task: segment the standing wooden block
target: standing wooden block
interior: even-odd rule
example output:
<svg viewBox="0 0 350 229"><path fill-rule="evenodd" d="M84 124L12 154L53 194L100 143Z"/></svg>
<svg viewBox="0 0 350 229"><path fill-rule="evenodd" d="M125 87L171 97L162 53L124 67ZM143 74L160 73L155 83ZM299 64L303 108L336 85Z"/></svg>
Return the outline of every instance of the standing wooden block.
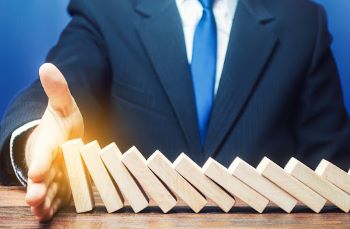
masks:
<svg viewBox="0 0 350 229"><path fill-rule="evenodd" d="M122 154L119 149L115 143L111 143L111 144L107 146L100 151L100 156L106 167L114 179L121 191L124 196L128 201L135 213L137 213L141 211L148 206L148 200L142 192L133 178L127 169L124 165L121 160Z"/></svg>
<svg viewBox="0 0 350 229"><path fill-rule="evenodd" d="M228 169L229 173L233 175L267 198L273 202L282 209L287 212L290 213L293 209L297 203L297 200L285 192L270 181L258 173L255 168L250 165L238 157L232 162L232 163Z"/></svg>
<svg viewBox="0 0 350 229"><path fill-rule="evenodd" d="M180 175L178 174L172 166L172 163L159 151L157 151L148 158L147 163L148 166L170 189L172 191L185 201L184 202L195 212L198 213L207 203L206 199L194 188Z"/></svg>
<svg viewBox="0 0 350 229"><path fill-rule="evenodd" d="M90 211L94 208L94 202L91 185L90 179L87 173L80 155L80 149L85 145L81 139L76 139L64 143L61 147L62 150L68 177L72 193L73 199L75 206L76 212L79 213Z"/></svg>
<svg viewBox="0 0 350 229"><path fill-rule="evenodd" d="M99 152L101 149L97 141L93 141L80 149L80 152L88 170L97 189L106 208L108 213L116 211L123 207L123 201L112 181L99 155Z"/></svg>
<svg viewBox="0 0 350 229"><path fill-rule="evenodd" d="M291 158L285 167L285 171L312 189L331 202L339 208L345 212L348 212L350 208L350 196L329 182L318 175L311 169L294 158Z"/></svg>
<svg viewBox="0 0 350 229"><path fill-rule="evenodd" d="M264 197L235 177L230 174L225 167L213 159L209 158L202 168L203 172L207 176L222 187L232 195L237 197L246 203L258 212L262 213L268 204L269 201Z"/></svg>
<svg viewBox="0 0 350 229"><path fill-rule="evenodd" d="M215 183L210 179L206 176L205 176L200 167L189 158L186 154L182 153L174 162L173 165L177 172L178 172L189 182L208 198L209 198L219 206L224 212L228 212L231 209L235 202L234 198L228 194Z"/></svg>
<svg viewBox="0 0 350 229"><path fill-rule="evenodd" d="M333 184L349 194L350 194L350 175L344 171L328 161L323 159L318 166L315 171L315 173L324 178Z"/></svg>
<svg viewBox="0 0 350 229"><path fill-rule="evenodd" d="M296 179L286 172L279 166L266 157L264 158L257 167L257 171L265 177L284 190L314 211L319 213L323 207L326 203L326 199L325 199L305 185Z"/></svg>
<svg viewBox="0 0 350 229"><path fill-rule="evenodd" d="M136 147L131 147L127 152L123 154L122 159L123 164L124 164L137 180L142 187L145 192L156 202L164 213L170 211L176 204L176 200L174 197L146 165L146 160L139 151Z"/></svg>

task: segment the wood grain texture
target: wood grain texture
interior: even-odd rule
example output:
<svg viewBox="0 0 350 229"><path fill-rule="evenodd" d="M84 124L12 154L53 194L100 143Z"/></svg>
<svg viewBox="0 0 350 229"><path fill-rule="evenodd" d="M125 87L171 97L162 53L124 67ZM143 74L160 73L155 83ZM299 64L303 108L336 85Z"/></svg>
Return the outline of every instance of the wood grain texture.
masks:
<svg viewBox="0 0 350 229"><path fill-rule="evenodd" d="M71 189L74 203L75 203L75 208L77 213L87 212L92 210L94 206L94 200L92 194L90 177L86 170L85 165L84 166L80 153L80 149L85 145L81 139L76 139L64 143L61 147L64 160Z"/></svg>
<svg viewBox="0 0 350 229"><path fill-rule="evenodd" d="M164 213L170 211L176 204L176 200L174 197L161 182L146 165L146 160L136 147L131 147L127 152L123 154L122 159L123 163L133 175L139 183L143 189L158 205Z"/></svg>
<svg viewBox="0 0 350 229"><path fill-rule="evenodd" d="M100 156L106 167L117 184L124 197L125 197L130 204L134 211L136 213L140 212L148 206L148 198L143 193L132 176L131 175L121 160L122 154L121 152L115 143L111 143L111 144L103 148L100 152Z"/></svg>
<svg viewBox="0 0 350 229"><path fill-rule="evenodd" d="M262 213L268 204L269 202L268 200L253 189L235 177L230 174L225 167L213 159L209 158L202 168L204 174L218 184L232 195L239 198L258 212Z"/></svg>
<svg viewBox="0 0 350 229"><path fill-rule="evenodd" d="M205 206L207 202L205 198L194 188L180 175L176 171L173 167L171 162L159 151L155 151L147 160L147 165L163 182L171 191L182 199L193 211L197 213Z"/></svg>
<svg viewBox="0 0 350 229"><path fill-rule="evenodd" d="M350 194L350 175L338 167L328 161L323 159L317 167L315 171L315 173L327 180L347 193Z"/></svg>
<svg viewBox="0 0 350 229"><path fill-rule="evenodd" d="M101 149L97 141L93 141L82 147L80 150L81 155L91 176L94 183L106 207L108 213L116 211L123 208L123 200L120 194L117 186L115 186L104 165L99 155L99 152Z"/></svg>
<svg viewBox="0 0 350 229"><path fill-rule="evenodd" d="M238 157L232 162L232 163L228 169L229 173L233 175L270 200L287 212L290 213L293 209L297 203L297 200L281 189L264 177L259 174L253 167Z"/></svg>
<svg viewBox="0 0 350 229"><path fill-rule="evenodd" d="M210 179L206 176L204 174L201 168L189 158L186 154L182 153L174 162L173 165L176 170L180 174L203 194L208 198L215 202L224 212L228 212L233 206L235 202L234 198L228 194L220 187Z"/></svg>
<svg viewBox="0 0 350 229"><path fill-rule="evenodd" d="M56 215L52 221L44 223L38 223L32 214L24 199L25 195L25 187L8 187L0 186L0 228L134 228L138 229L149 228L155 229L160 228L227 228L300 228L311 229L315 228L322 229L350 228L350 218L348 214L343 212L334 206L326 205L321 214L316 214L303 206L298 205L291 214L286 214L280 209L274 205L269 205L264 214L258 214L249 206L237 199L235 206L229 213L223 214L221 210L209 199L208 204L203 210L203 214L195 214L180 199L176 207L168 214L163 214L152 199L149 207L136 215L128 205L124 209L112 214L106 214L105 209L98 193L94 191L96 207L93 211L83 214L76 214L73 206L62 209Z"/></svg>
<svg viewBox="0 0 350 229"><path fill-rule="evenodd" d="M326 199L321 196L286 172L279 166L266 157L257 165L257 171L265 177L284 190L301 202L317 213L319 213L323 207L326 203Z"/></svg>
<svg viewBox="0 0 350 229"><path fill-rule="evenodd" d="M296 159L292 157L285 167L285 171L290 174L303 183L315 191L335 205L345 212L349 212L350 206L350 196L340 189L318 175L311 169Z"/></svg>

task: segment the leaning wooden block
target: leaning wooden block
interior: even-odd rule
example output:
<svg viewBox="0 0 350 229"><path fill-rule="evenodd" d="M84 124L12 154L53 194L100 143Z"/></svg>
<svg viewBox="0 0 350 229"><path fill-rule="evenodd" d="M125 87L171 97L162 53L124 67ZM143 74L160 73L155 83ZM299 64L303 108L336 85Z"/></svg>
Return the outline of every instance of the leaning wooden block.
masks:
<svg viewBox="0 0 350 229"><path fill-rule="evenodd" d="M297 200L281 189L264 177L257 172L256 169L238 157L232 162L232 163L228 169L229 173L233 175L267 198L273 202L282 209L287 212L290 213L293 209L297 203Z"/></svg>
<svg viewBox="0 0 350 229"><path fill-rule="evenodd" d="M147 163L148 167L164 182L167 187L181 198L195 212L197 213L205 206L207 202L205 198L194 188L180 175L178 174L172 166L172 163L159 151L157 151L148 158Z"/></svg>
<svg viewBox="0 0 350 229"><path fill-rule="evenodd" d="M123 154L122 159L123 164L124 164L137 180L142 187L145 192L156 202L164 213L170 211L176 204L176 200L174 197L161 182L152 172L146 165L146 160L138 150L136 147L131 147L127 152Z"/></svg>
<svg viewBox="0 0 350 229"><path fill-rule="evenodd" d="M74 203L75 207L77 213L87 212L92 210L94 206L94 202L91 185L90 179L87 173L80 155L80 149L85 145L81 139L76 139L64 143L61 147L62 150L68 177L72 193Z"/></svg>
<svg viewBox="0 0 350 229"><path fill-rule="evenodd" d="M314 211L319 213L323 207L326 203L326 199L325 199L308 187L296 179L286 172L279 166L266 157L264 158L257 167L257 171L265 177L284 190Z"/></svg>
<svg viewBox="0 0 350 229"><path fill-rule="evenodd" d="M148 206L148 200L142 192L138 186L136 182L122 162L121 160L122 154L115 143L112 143L101 150L100 153L101 158L111 175L114 179L121 191L124 196L128 201L135 213L137 213L141 211Z"/></svg>
<svg viewBox="0 0 350 229"><path fill-rule="evenodd" d="M190 159L186 154L182 153L174 162L173 165L177 172L179 173L189 182L208 198L209 198L219 206L224 212L228 212L231 209L235 202L234 198L228 194L215 183L204 174L199 166Z"/></svg>
<svg viewBox="0 0 350 229"><path fill-rule="evenodd" d="M213 159L209 158L202 168L203 172L207 176L222 187L231 194L236 197L237 197L246 203L258 212L262 213L268 204L268 200L260 194L235 177L230 174L225 167Z"/></svg>
<svg viewBox="0 0 350 229"><path fill-rule="evenodd" d="M291 158L285 167L285 171L315 191L345 212L348 212L350 208L350 196L337 187L318 175L311 169L294 158Z"/></svg>
<svg viewBox="0 0 350 229"><path fill-rule="evenodd" d="M97 141L93 141L80 149L80 152L88 170L97 189L106 208L108 213L116 211L123 207L123 201L116 187L113 183L101 159L100 160L99 152L101 149Z"/></svg>
<svg viewBox="0 0 350 229"><path fill-rule="evenodd" d="M333 184L349 194L350 194L350 175L344 171L328 161L323 159L318 166L315 171L315 173L324 178Z"/></svg>

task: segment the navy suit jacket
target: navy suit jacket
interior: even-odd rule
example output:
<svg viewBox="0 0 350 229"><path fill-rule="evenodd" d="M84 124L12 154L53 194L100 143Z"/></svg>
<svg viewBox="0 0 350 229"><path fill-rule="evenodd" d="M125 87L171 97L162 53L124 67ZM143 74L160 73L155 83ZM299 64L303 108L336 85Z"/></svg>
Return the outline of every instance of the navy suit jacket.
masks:
<svg viewBox="0 0 350 229"><path fill-rule="evenodd" d="M57 45L48 54L47 61L56 64L66 77L85 119L87 140L98 139L104 144L114 141L124 151L135 144L146 157L158 149L172 161L183 151L201 166L209 156L228 166L237 155L254 166L265 156L283 166L292 155L310 166L315 166L323 157L344 168L350 165L349 147L350 139L350 123L344 108L337 69L330 48L331 38L329 34L324 10L318 5L306 0L240 0L238 6L232 29L222 76L210 120L205 144L201 146L196 118L195 103L181 20L174 0L110 0L98 1L72 0L69 7L72 20L62 34ZM38 80L17 97L8 110L2 122L0 139L2 171L1 175L3 181L12 175L4 169L8 163L8 140L13 130L27 122L41 117L47 104L47 99Z"/></svg>

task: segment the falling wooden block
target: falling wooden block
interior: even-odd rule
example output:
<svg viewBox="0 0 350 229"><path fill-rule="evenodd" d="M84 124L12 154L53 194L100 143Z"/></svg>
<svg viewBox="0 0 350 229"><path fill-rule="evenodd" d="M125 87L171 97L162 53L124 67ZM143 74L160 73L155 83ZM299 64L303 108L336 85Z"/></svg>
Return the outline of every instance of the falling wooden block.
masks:
<svg viewBox="0 0 350 229"><path fill-rule="evenodd" d="M176 200L174 197L161 182L152 172L146 165L146 160L138 150L136 147L131 147L127 152L123 154L122 159L123 164L124 164L137 180L143 189L159 206L164 213L170 211L176 204Z"/></svg>
<svg viewBox="0 0 350 229"><path fill-rule="evenodd" d="M257 211L257 212L262 213L268 204L269 202L267 199L257 192L235 177L230 174L225 167L213 159L209 158L202 168L203 172L207 176L222 187L232 195L240 199Z"/></svg>
<svg viewBox="0 0 350 229"><path fill-rule="evenodd" d="M345 212L348 212L350 208L350 196L337 187L318 175L311 169L294 158L291 158L285 167L285 171L315 191Z"/></svg>
<svg viewBox="0 0 350 229"><path fill-rule="evenodd" d="M93 141L80 149L80 152L83 159L89 172L96 187L106 208L108 213L116 211L123 207L123 200L118 192L117 188L113 183L99 155L99 152L101 149L97 141Z"/></svg>
<svg viewBox="0 0 350 229"><path fill-rule="evenodd" d="M210 179L203 173L201 168L189 158L186 154L182 153L174 162L173 165L177 172L181 174L184 178L208 198L217 204L224 212L228 212L231 209L235 202L234 198L228 194L215 183Z"/></svg>
<svg viewBox="0 0 350 229"><path fill-rule="evenodd" d="M308 187L296 179L286 172L279 166L266 157L264 158L257 167L257 171L265 177L284 190L314 211L319 213L323 207L326 203L326 199L325 199Z"/></svg>
<svg viewBox="0 0 350 229"><path fill-rule="evenodd" d="M101 158L109 172L114 179L121 191L124 196L128 201L135 213L137 213L141 211L148 206L148 200L138 186L136 182L122 162L121 160L122 154L115 143L111 143L111 144L107 146L100 151Z"/></svg>
<svg viewBox="0 0 350 229"><path fill-rule="evenodd" d="M293 209L297 203L297 200L281 189L264 177L257 172L256 169L238 157L232 162L232 163L228 169L229 173L233 175L270 200L286 212L290 213Z"/></svg>
<svg viewBox="0 0 350 229"><path fill-rule="evenodd" d="M350 194L350 175L344 171L328 161L323 159L318 166L315 171L315 173L324 178L336 186L349 194Z"/></svg>
<svg viewBox="0 0 350 229"><path fill-rule="evenodd" d="M64 143L61 147L64 159L68 177L71 189L76 212L79 213L90 211L94 208L94 202L91 185L90 178L86 171L86 169L81 158L80 153L80 149L85 145L81 139L76 139Z"/></svg>
<svg viewBox="0 0 350 229"><path fill-rule="evenodd" d="M158 178L160 178L171 191L179 196L194 212L198 213L207 203L206 199L194 188L180 175L176 171L173 167L171 162L159 151L157 151L148 158L147 163L148 167L156 174Z"/></svg>

